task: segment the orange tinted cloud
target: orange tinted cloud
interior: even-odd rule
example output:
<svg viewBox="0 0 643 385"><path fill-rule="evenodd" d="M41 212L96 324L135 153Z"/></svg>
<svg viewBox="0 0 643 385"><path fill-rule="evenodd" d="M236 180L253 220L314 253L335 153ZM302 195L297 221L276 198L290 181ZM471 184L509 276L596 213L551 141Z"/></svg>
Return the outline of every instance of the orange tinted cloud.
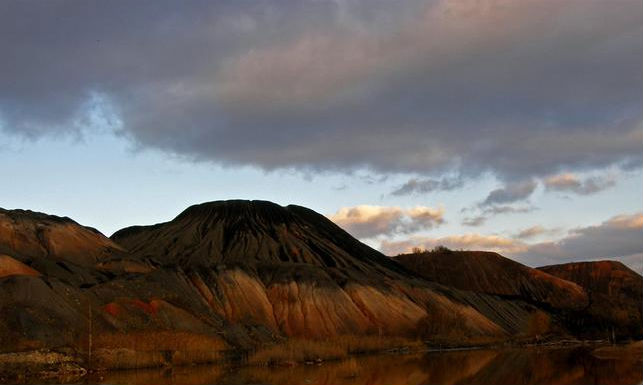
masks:
<svg viewBox="0 0 643 385"><path fill-rule="evenodd" d="M356 237L361 238L369 238L381 235L406 234L422 230L429 229L444 223L444 209L440 208L433 208L422 206L406 209L400 207L396 207L365 205L341 208L334 214L328 217L334 222Z"/></svg>

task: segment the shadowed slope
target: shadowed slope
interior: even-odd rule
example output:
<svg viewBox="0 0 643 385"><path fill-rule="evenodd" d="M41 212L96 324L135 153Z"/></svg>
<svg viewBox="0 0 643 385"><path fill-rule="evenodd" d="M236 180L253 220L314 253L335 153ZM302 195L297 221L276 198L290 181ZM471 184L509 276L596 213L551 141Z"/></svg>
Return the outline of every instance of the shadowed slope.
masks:
<svg viewBox="0 0 643 385"><path fill-rule="evenodd" d="M576 283L583 287L588 292L590 303L586 317L579 317L576 325L580 332L603 332L603 336L610 336L613 328L617 338L635 337L639 338L643 337L643 277L620 262L616 261L597 261L595 262L578 262L540 267L539 270Z"/></svg>
<svg viewBox="0 0 643 385"><path fill-rule="evenodd" d="M357 240L323 216L306 208L292 205L285 207L266 201L237 201L212 202L191 206L170 222L149 226L138 226L126 228L116 232L111 238L139 258L148 258L162 264L178 265L183 267L206 266L217 264L241 265L245 267L270 264L304 264L328 269L338 276L355 279L368 279L369 275L376 274L392 278L408 277L413 275L378 252ZM378 280L383 277L369 277Z"/></svg>

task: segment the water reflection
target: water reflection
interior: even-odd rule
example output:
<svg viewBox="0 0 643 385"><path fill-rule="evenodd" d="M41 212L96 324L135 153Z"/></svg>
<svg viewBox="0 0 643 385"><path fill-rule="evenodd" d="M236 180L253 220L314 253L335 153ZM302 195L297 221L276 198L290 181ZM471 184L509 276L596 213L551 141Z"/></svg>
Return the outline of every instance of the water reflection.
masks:
<svg viewBox="0 0 643 385"><path fill-rule="evenodd" d="M91 383L139 385L168 385L172 384L194 385L219 384L230 385L253 384L292 385L399 385L512 384L577 384L581 385L598 384L639 384L643 381L642 360L640 355L625 351L600 358L586 348L560 349L542 349L499 350L485 350L429 353L421 355L385 355L364 357L316 366L303 365L292 368L280 368L248 367L236 369L228 369L221 367L193 367L168 370L147 370L114 372L88 379Z"/></svg>

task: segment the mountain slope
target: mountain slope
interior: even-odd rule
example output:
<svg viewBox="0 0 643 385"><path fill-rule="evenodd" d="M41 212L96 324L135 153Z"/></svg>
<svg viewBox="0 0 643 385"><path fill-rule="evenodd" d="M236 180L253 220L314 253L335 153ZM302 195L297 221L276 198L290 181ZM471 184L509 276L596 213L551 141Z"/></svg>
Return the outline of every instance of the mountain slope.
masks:
<svg viewBox="0 0 643 385"><path fill-rule="evenodd" d="M191 206L170 222L151 226L136 226L123 229L113 234L111 239L126 248L138 258L149 258L161 264L170 264L184 267L222 264L250 266L282 264L304 264L328 269L339 277L368 280L369 274L381 274L390 278L399 278L411 274L378 252L358 241L322 215L303 207L292 205L284 207L265 201L237 201L212 202Z"/></svg>
<svg viewBox="0 0 643 385"><path fill-rule="evenodd" d="M595 262L578 262L540 267L539 270L576 283L583 287L588 292L590 303L586 313L576 319L576 328L582 333L594 332L609 336L614 329L615 337L625 338L634 337L643 338L643 277L618 261L597 261Z"/></svg>
<svg viewBox="0 0 643 385"><path fill-rule="evenodd" d="M56 261L67 262L83 266L91 266L98 261L102 260L123 252L122 248L94 229L82 226L67 217L61 217L25 210L7 210L0 208L0 254L11 255L19 260L27 258L45 258Z"/></svg>
<svg viewBox="0 0 643 385"><path fill-rule="evenodd" d="M430 281L439 282L459 289L494 295L524 299L529 302L548 306L559 309L579 309L587 306L588 301L587 296L582 287L577 284L526 266L493 252L475 251L454 251L446 249L428 252L411 254L405 254L394 257L399 263Z"/></svg>

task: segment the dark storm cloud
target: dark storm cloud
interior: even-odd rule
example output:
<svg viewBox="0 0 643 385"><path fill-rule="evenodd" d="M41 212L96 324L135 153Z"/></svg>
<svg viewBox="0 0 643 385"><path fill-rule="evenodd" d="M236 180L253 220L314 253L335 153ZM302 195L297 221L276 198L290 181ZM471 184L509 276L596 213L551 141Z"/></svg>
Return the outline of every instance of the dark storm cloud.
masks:
<svg viewBox="0 0 643 385"><path fill-rule="evenodd" d="M0 123L5 131L31 137L78 130L92 95L113 108L120 133L142 147L156 148L197 160L240 165L253 165L267 170L289 167L305 170L351 170L363 167L380 173L403 172L431 175L455 171L467 176L489 171L508 181L617 164L641 164L642 114L641 110L643 39L642 4L637 0L587 2L583 0L471 1L390 2L350 1L167 2L163 1L4 1L0 3Z"/></svg>

